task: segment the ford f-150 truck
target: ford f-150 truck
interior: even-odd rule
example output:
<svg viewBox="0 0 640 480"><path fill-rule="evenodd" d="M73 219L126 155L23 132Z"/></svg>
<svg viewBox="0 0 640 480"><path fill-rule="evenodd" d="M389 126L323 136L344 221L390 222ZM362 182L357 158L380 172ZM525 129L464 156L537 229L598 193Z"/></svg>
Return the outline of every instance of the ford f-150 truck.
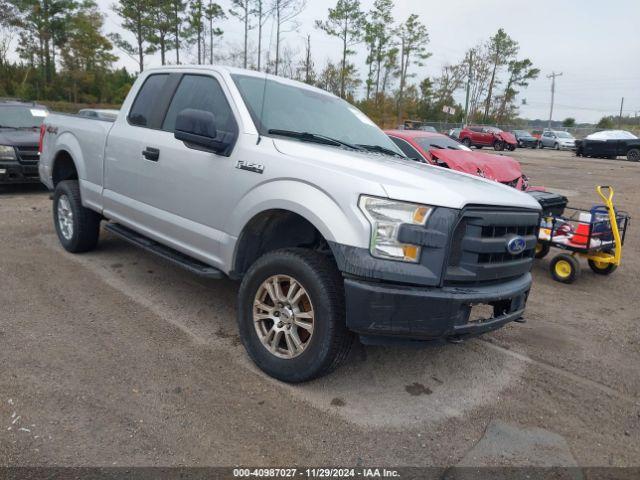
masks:
<svg viewBox="0 0 640 480"><path fill-rule="evenodd" d="M74 254L95 248L103 221L108 231L205 277L240 279L237 314L240 336L252 360L267 373L286 382L301 382L328 373L345 359L356 334L364 344L464 339L522 319L530 284L540 206L533 198L506 185L409 160L371 120L349 103L317 88L260 73L222 67L177 67L146 70L137 80L114 122L54 114L42 126L40 176L53 191L53 221L61 245Z"/></svg>

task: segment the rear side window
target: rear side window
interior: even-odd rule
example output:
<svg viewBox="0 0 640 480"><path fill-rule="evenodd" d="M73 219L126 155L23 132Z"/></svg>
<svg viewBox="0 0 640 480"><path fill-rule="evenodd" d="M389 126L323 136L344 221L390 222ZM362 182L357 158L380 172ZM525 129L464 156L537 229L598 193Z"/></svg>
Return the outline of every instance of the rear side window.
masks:
<svg viewBox="0 0 640 480"><path fill-rule="evenodd" d="M175 93L168 110L162 126L163 130L173 132L178 114L185 109L196 109L211 112L215 118L217 128L222 132L235 133L237 128L233 114L225 95L218 81L214 77L199 75L184 75Z"/></svg>
<svg viewBox="0 0 640 480"><path fill-rule="evenodd" d="M145 81L137 95L131 108L128 118L130 123L134 125L146 127L150 126L152 116L154 109L158 103L159 97L166 82L169 76L168 74L156 74L148 77Z"/></svg>

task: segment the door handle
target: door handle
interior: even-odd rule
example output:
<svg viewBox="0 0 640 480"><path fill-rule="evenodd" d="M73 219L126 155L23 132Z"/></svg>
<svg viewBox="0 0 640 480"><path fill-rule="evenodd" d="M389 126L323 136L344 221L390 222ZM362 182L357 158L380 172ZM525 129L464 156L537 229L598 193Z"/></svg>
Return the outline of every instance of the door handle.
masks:
<svg viewBox="0 0 640 480"><path fill-rule="evenodd" d="M144 157L148 160L157 162L159 160L160 150L156 148L148 147L146 147L146 148L142 153Z"/></svg>

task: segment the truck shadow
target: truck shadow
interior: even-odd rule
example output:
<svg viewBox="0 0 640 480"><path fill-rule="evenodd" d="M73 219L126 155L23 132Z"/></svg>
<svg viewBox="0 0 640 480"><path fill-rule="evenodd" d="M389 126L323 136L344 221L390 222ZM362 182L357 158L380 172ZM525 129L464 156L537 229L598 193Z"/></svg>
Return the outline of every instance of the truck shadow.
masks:
<svg viewBox="0 0 640 480"><path fill-rule="evenodd" d="M12 184L4 185L0 184L0 196L31 195L40 195L48 192L47 187L42 184L35 184Z"/></svg>

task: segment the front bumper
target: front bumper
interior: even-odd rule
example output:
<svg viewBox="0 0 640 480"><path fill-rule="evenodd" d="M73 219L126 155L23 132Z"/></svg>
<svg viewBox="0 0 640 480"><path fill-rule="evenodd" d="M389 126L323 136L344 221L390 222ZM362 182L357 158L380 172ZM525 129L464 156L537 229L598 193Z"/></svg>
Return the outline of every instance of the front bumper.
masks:
<svg viewBox="0 0 640 480"><path fill-rule="evenodd" d="M418 340L458 339L477 335L497 329L508 323L522 318L532 279L529 272L517 278L490 285L434 287L418 287L378 282L371 282L355 278L345 278L346 314L348 328L366 338L370 344L373 337L402 338ZM493 306L494 314L476 321L469 321L472 305L487 304Z"/></svg>
<svg viewBox="0 0 640 480"><path fill-rule="evenodd" d="M25 165L15 162L0 162L0 184L15 184L36 183L40 182L38 167L38 165Z"/></svg>

